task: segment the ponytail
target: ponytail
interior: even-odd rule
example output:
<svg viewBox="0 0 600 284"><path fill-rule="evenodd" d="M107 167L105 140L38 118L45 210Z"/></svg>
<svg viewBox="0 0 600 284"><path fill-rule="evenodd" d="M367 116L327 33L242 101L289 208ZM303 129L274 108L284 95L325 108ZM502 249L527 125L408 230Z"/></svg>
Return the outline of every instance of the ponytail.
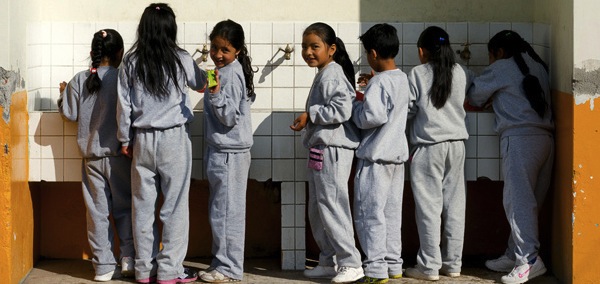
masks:
<svg viewBox="0 0 600 284"><path fill-rule="evenodd" d="M251 63L251 58L248 54L247 46L243 45L240 49L237 58L242 66L243 71L245 80L246 90L247 97L250 98L256 95L254 91L254 87L253 78L254 73L258 71L253 69Z"/></svg>
<svg viewBox="0 0 600 284"><path fill-rule="evenodd" d="M86 80L85 85L89 93L92 94L97 93L101 87L101 80L98 73L98 69L104 58L107 58L113 62L120 60L119 54L123 49L123 40L119 33L112 29L104 29L106 30L101 30L95 33L92 41L90 54L92 62L91 63L90 74Z"/></svg>
<svg viewBox="0 0 600 284"><path fill-rule="evenodd" d="M333 56L334 61L339 64L342 68L345 76L355 90L355 76L354 67L350 59L343 42L340 38L336 37L336 43L337 49Z"/></svg>
<svg viewBox="0 0 600 284"><path fill-rule="evenodd" d="M430 26L422 32L417 42L417 46L427 51L427 60L433 69L433 80L429 95L431 101L436 109L442 108L450 96L452 88L453 70L455 63L454 53L450 45L449 36L443 29L435 26Z"/></svg>

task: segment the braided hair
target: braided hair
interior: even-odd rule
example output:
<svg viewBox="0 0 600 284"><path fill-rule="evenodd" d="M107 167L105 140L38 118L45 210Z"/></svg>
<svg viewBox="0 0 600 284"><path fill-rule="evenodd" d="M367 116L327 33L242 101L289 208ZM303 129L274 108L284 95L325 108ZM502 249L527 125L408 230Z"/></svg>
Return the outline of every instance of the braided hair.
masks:
<svg viewBox="0 0 600 284"><path fill-rule="evenodd" d="M98 92L101 87L101 81L97 72L97 69L100 65L103 59L107 58L112 61L120 60L118 58L120 51L122 51L124 46L122 37L116 30L110 29L105 29L96 32L92 40L90 54L92 62L91 61L90 76L85 80L85 85L89 93L92 94Z"/></svg>

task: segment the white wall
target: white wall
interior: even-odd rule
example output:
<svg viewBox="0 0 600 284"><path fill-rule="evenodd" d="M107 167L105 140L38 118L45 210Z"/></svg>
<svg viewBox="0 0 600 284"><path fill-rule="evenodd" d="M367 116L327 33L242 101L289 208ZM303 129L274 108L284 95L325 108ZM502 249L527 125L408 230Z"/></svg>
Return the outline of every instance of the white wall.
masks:
<svg viewBox="0 0 600 284"><path fill-rule="evenodd" d="M10 0L0 0L0 67L3 67L5 69L10 70L10 60L9 62L10 50L9 46L10 42L10 34L9 30L10 24Z"/></svg>

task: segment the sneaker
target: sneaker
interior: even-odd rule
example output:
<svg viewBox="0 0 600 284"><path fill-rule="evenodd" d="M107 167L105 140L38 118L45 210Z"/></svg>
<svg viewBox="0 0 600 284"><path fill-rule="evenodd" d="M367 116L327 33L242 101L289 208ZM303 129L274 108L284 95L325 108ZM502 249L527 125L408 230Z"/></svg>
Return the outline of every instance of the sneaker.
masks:
<svg viewBox="0 0 600 284"><path fill-rule="evenodd" d="M445 275L445 276L453 278L460 277L460 272L449 272L449 271L444 269L440 269L440 274Z"/></svg>
<svg viewBox="0 0 600 284"><path fill-rule="evenodd" d="M170 284L187 283L196 281L198 277L196 272L193 270L188 268L184 268L184 272L183 275L179 276L178 278L167 280L158 280L158 284Z"/></svg>
<svg viewBox="0 0 600 284"><path fill-rule="evenodd" d="M133 258L131 257L123 257L121 260L121 274L125 277L131 277L135 275L135 262Z"/></svg>
<svg viewBox="0 0 600 284"><path fill-rule="evenodd" d="M333 278L338 274L333 266L324 266L318 265L312 269L308 269L304 270L304 276L308 278L316 278L331 279Z"/></svg>
<svg viewBox="0 0 600 284"><path fill-rule="evenodd" d="M492 260L488 260L485 262L485 266L489 269L493 271L500 272L511 272L515 266L515 261L510 259L505 255L503 255L498 258Z"/></svg>
<svg viewBox="0 0 600 284"><path fill-rule="evenodd" d="M357 268L351 267L341 266L338 270L336 275L332 280L333 283L352 283L364 277L364 272L362 268L363 267L355 267Z"/></svg>
<svg viewBox="0 0 600 284"><path fill-rule="evenodd" d="M387 278L375 278L367 276L365 276L363 277L354 283L364 283L379 284L388 283L389 279Z"/></svg>
<svg viewBox="0 0 600 284"><path fill-rule="evenodd" d="M389 275L389 279L401 279L403 275L404 274L400 273L398 274L391 274Z"/></svg>
<svg viewBox="0 0 600 284"><path fill-rule="evenodd" d="M419 268L407 268L404 273L406 277L417 279L432 281L438 281L439 279L439 275L430 275L426 274L418 269Z"/></svg>
<svg viewBox="0 0 600 284"><path fill-rule="evenodd" d="M509 284L524 283L536 277L543 275L547 270L540 257L538 256L533 264L528 263L520 266L515 266L514 268L508 275L502 276L501 281L503 283Z"/></svg>
<svg viewBox="0 0 600 284"><path fill-rule="evenodd" d="M199 271L198 273L198 277L201 278L202 275L209 273L216 269L215 267L209 266L207 269Z"/></svg>
<svg viewBox="0 0 600 284"><path fill-rule="evenodd" d="M205 273L200 277L202 281L204 281L210 283L217 283L236 282L240 282L241 280L236 279L228 277L216 270L212 270L212 271Z"/></svg>
<svg viewBox="0 0 600 284"><path fill-rule="evenodd" d="M101 275L95 275L94 280L95 281L101 282L105 282L109 281L113 279L117 279L121 278L121 275L118 269L116 269L114 270L109 272Z"/></svg>

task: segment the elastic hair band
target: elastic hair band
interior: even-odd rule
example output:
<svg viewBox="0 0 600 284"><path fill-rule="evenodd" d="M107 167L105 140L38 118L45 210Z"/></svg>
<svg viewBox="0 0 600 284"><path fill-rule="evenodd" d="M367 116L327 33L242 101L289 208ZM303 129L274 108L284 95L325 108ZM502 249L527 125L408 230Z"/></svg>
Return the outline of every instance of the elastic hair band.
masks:
<svg viewBox="0 0 600 284"><path fill-rule="evenodd" d="M105 38L107 36L107 32L105 30L101 30L102 37Z"/></svg>
<svg viewBox="0 0 600 284"><path fill-rule="evenodd" d="M158 6L155 7L156 10L160 10L160 7Z"/></svg>
<svg viewBox="0 0 600 284"><path fill-rule="evenodd" d="M91 68L90 71L92 74L96 74L97 72L97 68Z"/></svg>
<svg viewBox="0 0 600 284"><path fill-rule="evenodd" d="M444 42L445 40L445 38L441 37L439 39L440 42Z"/></svg>

